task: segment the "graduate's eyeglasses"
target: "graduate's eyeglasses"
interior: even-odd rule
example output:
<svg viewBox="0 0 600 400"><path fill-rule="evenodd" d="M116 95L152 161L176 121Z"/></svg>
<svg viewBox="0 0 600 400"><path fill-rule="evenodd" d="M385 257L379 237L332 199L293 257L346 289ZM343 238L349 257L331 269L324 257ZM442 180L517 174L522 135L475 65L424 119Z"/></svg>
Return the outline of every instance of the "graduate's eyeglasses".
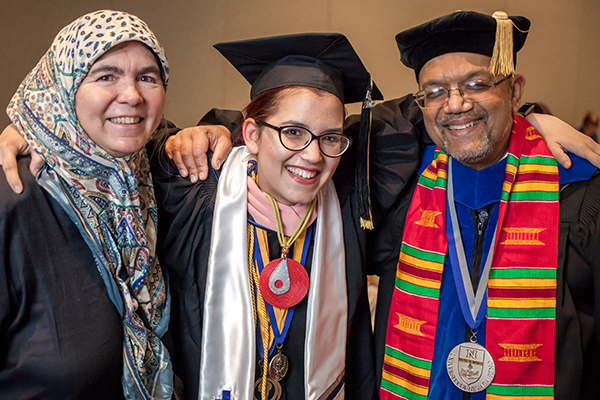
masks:
<svg viewBox="0 0 600 400"><path fill-rule="evenodd" d="M267 127L277 131L279 134L280 143L287 149L293 151L299 151L309 146L313 140L317 140L320 151L326 156L334 158L342 155L348 148L352 142L351 138L343 134L327 133L319 136L315 135L306 128L295 126L275 126L263 121L257 121L258 125Z"/></svg>
<svg viewBox="0 0 600 400"><path fill-rule="evenodd" d="M495 92L497 86L514 76L514 73L496 81L486 79L470 80L463 83L457 87L451 88L443 86L436 86L428 87L412 95L421 109L435 109L440 108L446 104L450 97L451 92L457 90L460 94L464 101L477 102L483 101L494 96Z"/></svg>

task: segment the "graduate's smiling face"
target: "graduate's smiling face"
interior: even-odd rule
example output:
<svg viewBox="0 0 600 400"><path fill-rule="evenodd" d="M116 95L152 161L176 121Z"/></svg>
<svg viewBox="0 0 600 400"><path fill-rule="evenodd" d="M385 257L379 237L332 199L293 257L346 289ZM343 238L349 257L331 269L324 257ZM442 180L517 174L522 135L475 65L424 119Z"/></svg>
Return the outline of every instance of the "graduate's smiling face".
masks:
<svg viewBox="0 0 600 400"><path fill-rule="evenodd" d="M321 189L332 177L340 161L339 157L334 158L325 156L319 149L318 140L313 140L305 149L298 151L287 150L280 142L278 132L268 127L258 125L254 119L250 118L243 123L243 138L250 152L256 155L258 162L258 186L273 197L280 203L287 205L306 204L313 200ZM308 88L294 87L280 93L276 111L264 119L273 126L296 126L305 128L318 136L329 133L343 134L344 110L342 102L335 95L322 91Z"/></svg>
<svg viewBox="0 0 600 400"><path fill-rule="evenodd" d="M455 159L465 165L478 170L493 165L507 153L513 119L512 112L517 111L526 81L521 74L514 77L498 85L493 96L480 102L466 101L462 98L458 90L451 91L447 102L438 109L423 109L423 118L429 135L438 146ZM499 80L503 76L492 76L489 72L490 57L472 53L448 53L430 60L422 69L419 76L420 88L424 89L430 86L442 86L455 89L468 80L480 79Z"/></svg>

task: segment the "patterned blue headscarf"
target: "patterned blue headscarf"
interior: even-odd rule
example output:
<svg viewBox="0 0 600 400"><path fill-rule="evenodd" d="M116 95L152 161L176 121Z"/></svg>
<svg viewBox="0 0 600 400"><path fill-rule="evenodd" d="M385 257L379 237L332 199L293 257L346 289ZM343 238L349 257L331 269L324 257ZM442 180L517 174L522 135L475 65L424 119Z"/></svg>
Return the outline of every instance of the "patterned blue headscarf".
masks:
<svg viewBox="0 0 600 400"><path fill-rule="evenodd" d="M94 62L116 44L129 41L140 41L153 51L159 61L166 89L169 72L164 50L153 34L142 20L124 12L102 10L85 15L62 29L56 37L50 48L21 84L8 106L7 112L27 141L46 160L46 166L37 178L39 183L57 199L79 229L93 253L111 299L122 316L124 336L124 358L123 389L127 399L170 399L172 392L172 369L168 353L160 339L167 327L169 318L169 300L167 283L155 255L157 216L156 204L147 155L144 148L127 158L115 158L95 144L83 130L75 114L75 94Z"/></svg>

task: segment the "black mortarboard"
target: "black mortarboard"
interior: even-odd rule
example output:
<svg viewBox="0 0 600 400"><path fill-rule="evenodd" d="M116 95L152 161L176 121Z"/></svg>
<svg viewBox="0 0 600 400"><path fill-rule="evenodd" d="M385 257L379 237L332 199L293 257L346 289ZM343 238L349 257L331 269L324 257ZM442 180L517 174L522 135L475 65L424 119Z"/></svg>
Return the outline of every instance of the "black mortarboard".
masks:
<svg viewBox="0 0 600 400"><path fill-rule="evenodd" d="M338 33L306 33L262 38L214 44L214 46L248 81L252 85L251 98L264 91L275 88L287 86L307 86L330 92L338 97L345 103L362 102L371 83L370 76L359 57L346 37ZM383 96L374 83L370 97L375 100L382 100Z"/></svg>
<svg viewBox="0 0 600 400"><path fill-rule="evenodd" d="M315 88L334 94L344 103L363 102L363 110L361 114L361 127L357 143L356 186L359 202L361 226L372 228L368 180L368 158L370 123L370 108L374 106L373 100L383 100L383 96L372 80L360 58L346 37L338 33L306 33L253 39L215 44L214 46L244 77L252 85L251 92L252 99L258 94L271 89L290 86L302 86Z"/></svg>
<svg viewBox="0 0 600 400"><path fill-rule="evenodd" d="M414 70L418 81L420 70L429 60L447 53L464 52L480 54L492 57L489 70L494 74L508 75L513 72L516 64L516 54L524 45L531 22L527 18L520 16L508 16L503 12L496 12L493 16L471 11L458 11L451 14L440 17L397 34L396 41L401 54L401 60L403 64Z"/></svg>

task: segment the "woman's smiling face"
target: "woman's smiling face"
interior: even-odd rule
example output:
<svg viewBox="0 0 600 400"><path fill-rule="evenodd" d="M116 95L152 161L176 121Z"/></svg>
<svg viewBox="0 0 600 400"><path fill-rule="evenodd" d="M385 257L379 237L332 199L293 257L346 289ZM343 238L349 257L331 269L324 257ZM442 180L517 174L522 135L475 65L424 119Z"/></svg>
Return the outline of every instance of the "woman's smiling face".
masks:
<svg viewBox="0 0 600 400"><path fill-rule="evenodd" d="M249 150L256 155L258 162L258 186L273 197L280 203L285 205L306 204L313 200L324 185L330 180L341 159L328 157L322 154L316 140L312 141L308 147L299 151L291 151L284 148L280 141L278 132L268 127L258 126L252 118L244 121L243 132L245 142ZM344 111L343 105L339 98L329 93L308 88L296 87L285 89L277 103L277 111L266 118L265 122L275 126L297 126L306 128L318 136L328 133L343 133Z"/></svg>
<svg viewBox="0 0 600 400"><path fill-rule="evenodd" d="M75 110L81 126L91 139L100 147L114 157L124 157L136 152L148 141L160 122L165 105L166 95L157 61L150 50L139 42L133 41L113 51L109 51L95 62L75 94Z"/></svg>

